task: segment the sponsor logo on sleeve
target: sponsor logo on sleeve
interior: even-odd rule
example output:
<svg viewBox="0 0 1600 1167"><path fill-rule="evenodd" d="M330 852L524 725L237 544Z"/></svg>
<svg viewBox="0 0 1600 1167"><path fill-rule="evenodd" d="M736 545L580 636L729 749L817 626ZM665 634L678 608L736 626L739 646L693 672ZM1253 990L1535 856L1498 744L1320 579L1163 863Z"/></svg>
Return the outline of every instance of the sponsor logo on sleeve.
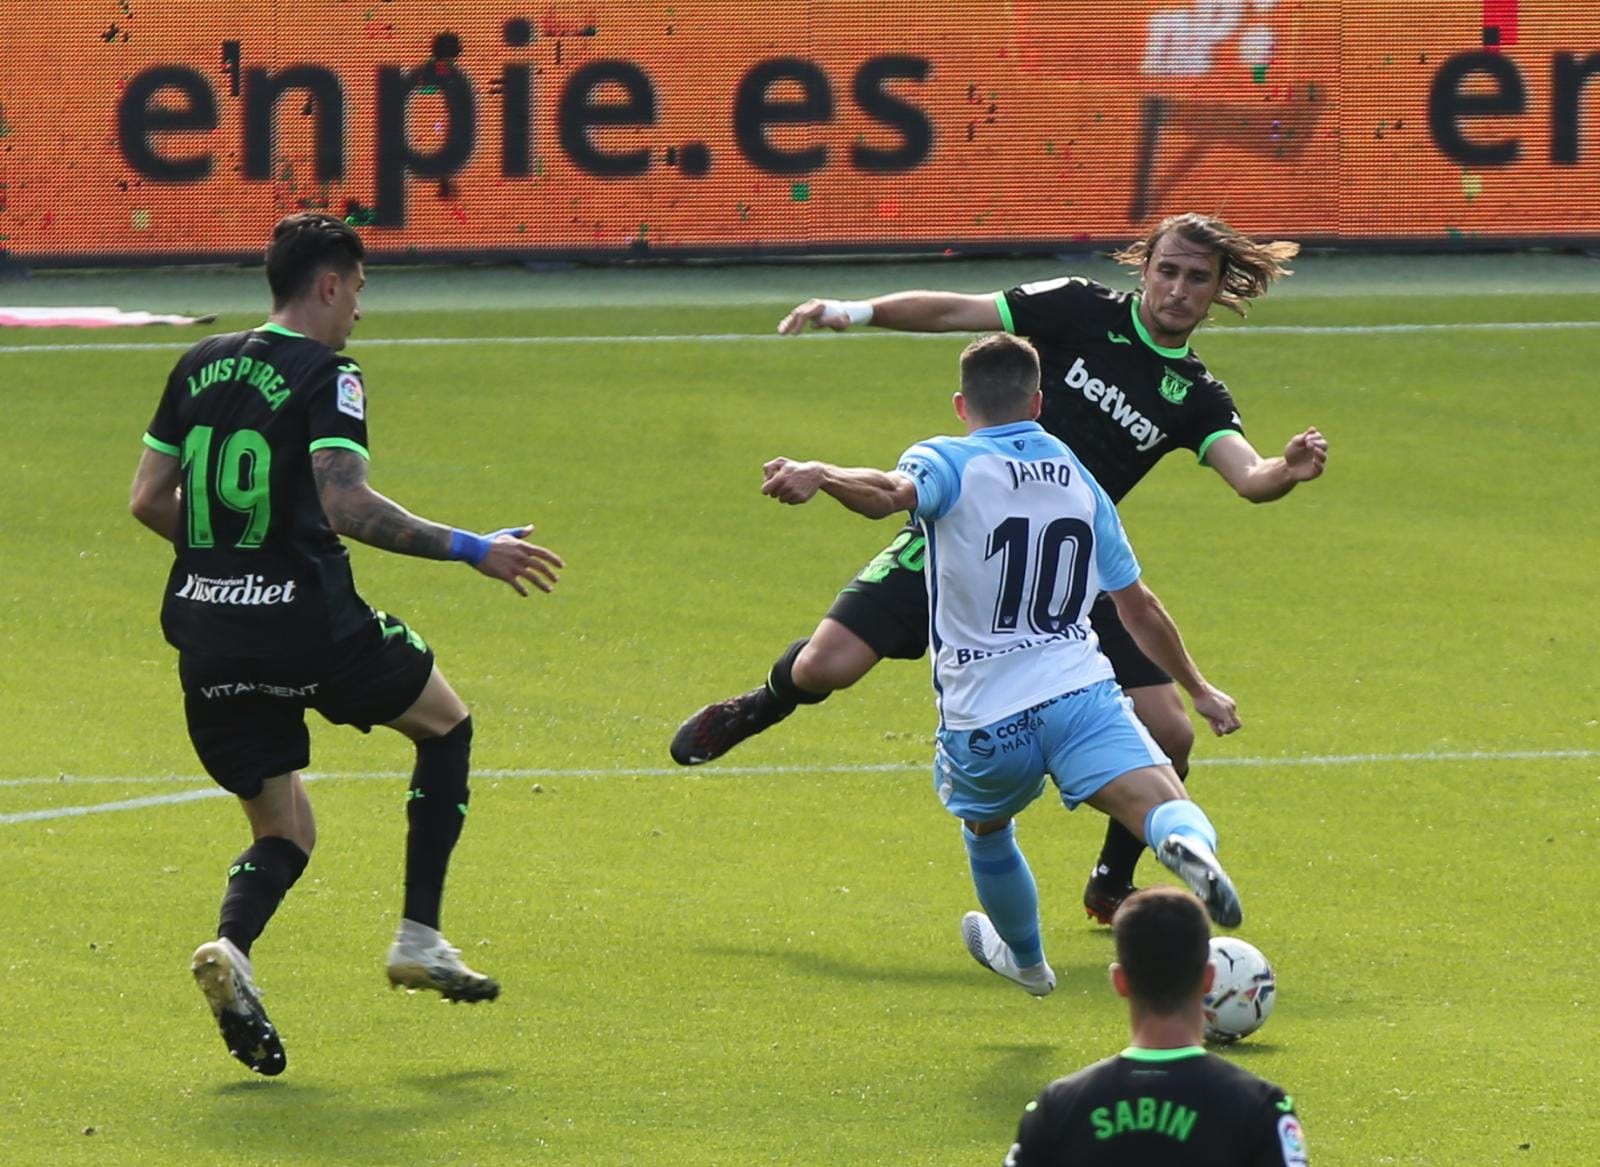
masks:
<svg viewBox="0 0 1600 1167"><path fill-rule="evenodd" d="M1020 286L1020 290L1027 295L1041 295L1071 284L1086 284L1087 280L1080 276L1067 276L1026 283Z"/></svg>
<svg viewBox="0 0 1600 1167"><path fill-rule="evenodd" d="M896 467L897 471L913 478L918 482L926 484L930 480L931 470L927 464L918 459L912 458L905 458Z"/></svg>
<svg viewBox="0 0 1600 1167"><path fill-rule="evenodd" d="M364 420L365 406L364 389L360 376L353 372L346 371L340 373L336 382L336 404L340 412L359 420Z"/></svg>
<svg viewBox="0 0 1600 1167"><path fill-rule="evenodd" d="M1280 1117L1277 1126L1285 1167L1308 1167L1309 1160L1302 1128L1297 1117L1293 1114L1285 1114Z"/></svg>

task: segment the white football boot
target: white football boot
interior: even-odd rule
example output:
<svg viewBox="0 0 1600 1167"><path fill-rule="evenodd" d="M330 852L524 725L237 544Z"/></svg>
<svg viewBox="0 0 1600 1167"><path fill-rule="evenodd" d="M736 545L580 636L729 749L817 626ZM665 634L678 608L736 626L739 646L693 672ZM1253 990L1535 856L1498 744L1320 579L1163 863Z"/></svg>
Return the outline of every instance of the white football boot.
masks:
<svg viewBox="0 0 1600 1167"><path fill-rule="evenodd" d="M445 1000L474 1002L497 999L501 988L495 980L470 968L461 961L459 950L451 945L438 931L408 920L403 920L387 956L387 975L392 987L403 987L410 991L423 990L437 991Z"/></svg>
<svg viewBox="0 0 1600 1167"><path fill-rule="evenodd" d="M962 918L961 927L963 941L968 951L979 964L1019 985L1032 995L1041 997L1050 993L1056 987L1056 976L1046 961L1026 968L1018 966L1014 953L996 931L988 917L980 912L969 912Z"/></svg>
<svg viewBox="0 0 1600 1167"><path fill-rule="evenodd" d="M1204 903L1209 916L1217 924L1232 929L1242 922L1242 908L1236 889L1215 855L1205 843L1191 836L1172 833L1162 840L1155 850L1159 861L1177 875Z"/></svg>

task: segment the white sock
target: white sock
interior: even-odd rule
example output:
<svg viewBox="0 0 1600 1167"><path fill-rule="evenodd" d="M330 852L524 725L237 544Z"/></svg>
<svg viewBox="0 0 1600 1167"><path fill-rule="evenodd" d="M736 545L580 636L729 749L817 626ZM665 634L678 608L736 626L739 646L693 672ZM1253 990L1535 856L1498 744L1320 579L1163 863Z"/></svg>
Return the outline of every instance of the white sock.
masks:
<svg viewBox="0 0 1600 1167"><path fill-rule="evenodd" d="M396 934L396 941L409 946L430 947L442 941L441 933L437 930L409 919L403 918Z"/></svg>

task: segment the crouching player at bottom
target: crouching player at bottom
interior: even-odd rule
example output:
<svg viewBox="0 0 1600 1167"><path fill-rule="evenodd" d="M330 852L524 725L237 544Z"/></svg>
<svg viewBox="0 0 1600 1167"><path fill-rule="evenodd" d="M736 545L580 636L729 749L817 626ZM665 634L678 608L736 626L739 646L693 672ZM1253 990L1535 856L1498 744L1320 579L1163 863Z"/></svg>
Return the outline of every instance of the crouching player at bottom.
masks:
<svg viewBox="0 0 1600 1167"><path fill-rule="evenodd" d="M1048 1085L1026 1108L1005 1167L1137 1167L1306 1167L1309 1162L1302 1128L1291 1098L1280 1088L1203 1049L1203 1000L1215 971L1209 960L1209 927L1195 900L1175 888L1157 887L1134 893L1121 906L1112 920L1117 960L1110 967L1112 986L1128 1002L1132 1041L1121 1053Z"/></svg>
<svg viewBox="0 0 1600 1167"><path fill-rule="evenodd" d="M527 525L479 536L420 518L369 487L365 387L359 366L338 356L360 317L364 246L352 227L334 216L303 212L277 223L264 258L274 309L259 328L203 339L179 359L151 423L129 498L134 517L175 546L161 617L165 637L177 649L189 736L208 774L239 799L253 839L229 869L216 938L195 950L191 967L232 1055L255 1072L275 1076L287 1066L281 1039L260 1005L250 949L308 864L317 833L301 772L309 763L308 707L336 724L391 727L415 743L415 763L407 804L403 916L386 964L391 985L433 990L453 1001L493 1000L500 986L466 965L437 929L446 870L467 810L472 720L421 637L392 615L374 611L356 592L342 535L382 549L422 558L463 560L526 596L525 583L548 593L561 557L524 541Z"/></svg>
<svg viewBox="0 0 1600 1167"><path fill-rule="evenodd" d="M1012 818L1041 794L1048 774L1068 810L1086 802L1125 825L1201 898L1213 919L1231 928L1243 914L1234 886L1215 856L1217 834L1119 688L1086 617L1091 600L1105 590L1141 649L1176 679L1217 735L1240 727L1233 699L1206 683L1157 597L1139 580L1139 568L1111 501L1065 444L1036 423L1042 402L1038 356L1027 341L996 333L965 348L954 408L968 430L965 437L936 436L907 449L894 472L776 459L766 465L762 492L787 503L804 503L820 489L851 510L876 519L908 510L925 532L933 680L940 717L934 772L935 791L947 810L959 818L981 911L962 919L963 941L977 962L1042 997L1055 987L1055 977L1043 953L1035 880L1016 842Z"/></svg>

